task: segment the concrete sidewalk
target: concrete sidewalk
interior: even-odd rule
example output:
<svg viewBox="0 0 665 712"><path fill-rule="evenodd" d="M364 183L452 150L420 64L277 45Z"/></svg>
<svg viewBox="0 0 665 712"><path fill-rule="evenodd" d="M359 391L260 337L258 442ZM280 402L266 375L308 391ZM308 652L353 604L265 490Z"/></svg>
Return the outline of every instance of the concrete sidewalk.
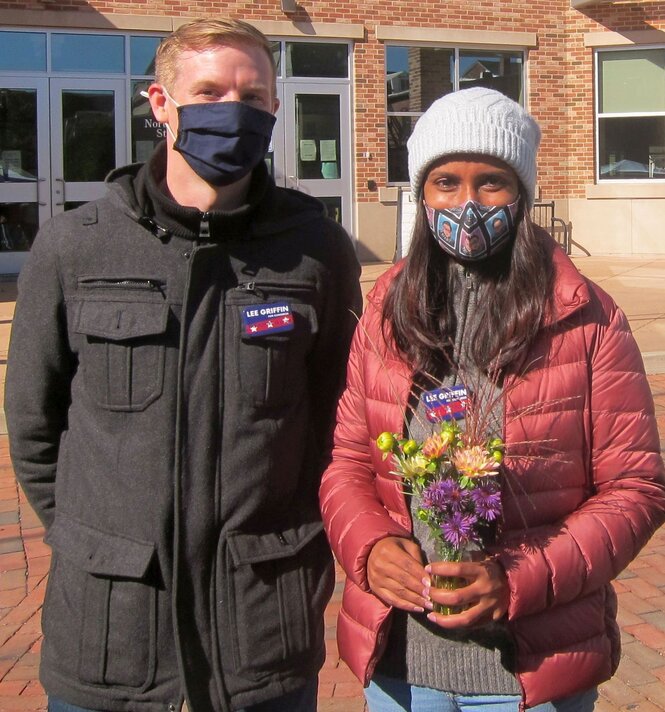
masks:
<svg viewBox="0 0 665 712"><path fill-rule="evenodd" d="M40 616L51 550L42 542L43 530L16 483L9 459L6 435L0 435L0 712L45 710L45 697L38 680L38 660L41 641ZM651 712L665 709L665 529L661 529L643 551L614 584L619 598L619 617L623 638L623 658L617 675L602 687L596 710L600 712L638 711ZM603 286L626 312L645 360L656 405L661 442L665 444L665 259L641 258L602 258L586 257L574 259L580 270ZM362 712L364 708L361 686L339 659L335 639L336 616L339 609L343 576L338 569L336 590L326 612L326 635L327 659L320 676L319 712ZM4 363L14 297L13 286L0 283L0 365ZM363 290L366 294L376 279L389 265L365 265L362 278ZM4 387L4 372L2 368L0 378Z"/></svg>

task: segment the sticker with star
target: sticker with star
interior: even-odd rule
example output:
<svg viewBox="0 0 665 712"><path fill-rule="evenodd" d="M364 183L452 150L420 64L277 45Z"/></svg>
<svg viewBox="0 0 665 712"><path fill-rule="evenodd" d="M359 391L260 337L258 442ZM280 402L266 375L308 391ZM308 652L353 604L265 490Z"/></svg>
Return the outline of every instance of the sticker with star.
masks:
<svg viewBox="0 0 665 712"><path fill-rule="evenodd" d="M247 306L242 309L242 323L243 335L250 338L264 336L271 333L277 333L294 330L293 314L288 303L284 302L273 303Z"/></svg>
<svg viewBox="0 0 665 712"><path fill-rule="evenodd" d="M449 388L444 387L425 392L421 395L421 399L425 407L428 420L432 422L439 422L443 420L461 419L465 417L468 397L468 393L467 388L463 385L459 385Z"/></svg>

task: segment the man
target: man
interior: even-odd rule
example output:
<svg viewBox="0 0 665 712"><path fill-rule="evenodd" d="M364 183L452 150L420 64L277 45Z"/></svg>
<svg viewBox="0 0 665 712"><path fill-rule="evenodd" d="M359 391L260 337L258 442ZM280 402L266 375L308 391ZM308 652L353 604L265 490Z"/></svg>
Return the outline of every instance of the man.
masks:
<svg viewBox="0 0 665 712"><path fill-rule="evenodd" d="M276 188L263 163L278 105L270 46L263 35L243 22L203 20L182 27L161 44L149 97L156 120L166 123L169 135L145 166L127 166L110 174L108 196L53 219L41 230L20 279L8 367L6 405L12 456L17 476L45 526L54 557L44 609L41 677L52 710L180 711L185 699L190 711L310 712L316 708L317 675L324 658L322 613L332 591L333 571L316 501L319 478L329 452L331 425L359 301L358 264L346 232L324 216L321 203L300 193Z"/></svg>

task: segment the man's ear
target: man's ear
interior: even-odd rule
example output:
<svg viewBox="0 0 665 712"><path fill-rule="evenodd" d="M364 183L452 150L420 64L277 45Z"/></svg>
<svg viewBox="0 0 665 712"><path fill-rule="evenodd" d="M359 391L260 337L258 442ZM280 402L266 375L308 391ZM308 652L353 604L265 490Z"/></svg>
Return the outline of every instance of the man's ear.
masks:
<svg viewBox="0 0 665 712"><path fill-rule="evenodd" d="M148 90L148 97L155 119L160 123L167 123L169 118L166 106L167 102L167 98L161 84L155 82L151 84Z"/></svg>

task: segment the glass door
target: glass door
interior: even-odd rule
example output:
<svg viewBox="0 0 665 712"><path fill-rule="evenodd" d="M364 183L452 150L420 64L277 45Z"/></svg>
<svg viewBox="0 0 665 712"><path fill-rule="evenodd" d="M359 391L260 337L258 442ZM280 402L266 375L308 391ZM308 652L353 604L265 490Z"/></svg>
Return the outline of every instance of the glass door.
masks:
<svg viewBox="0 0 665 712"><path fill-rule="evenodd" d="M48 146L48 87L46 79L16 78L1 77L0 82L0 273L15 273L20 270L40 224L50 216L51 210L48 183L50 172L50 158Z"/></svg>
<svg viewBox="0 0 665 712"><path fill-rule="evenodd" d="M284 83L282 107L279 112L281 118L274 131L279 134L274 138L275 158L275 176L278 181L281 173L277 164L277 149L283 147L283 184L300 190L318 198L327 206L328 214L342 224L351 235L353 224L351 205L352 177L349 93L349 85L292 83ZM281 123L283 136L279 135Z"/></svg>
<svg viewBox="0 0 665 712"><path fill-rule="evenodd" d="M104 179L110 170L125 163L127 151L125 105L125 80L97 79L51 79L50 86L51 118L52 212L56 214L102 196L105 192Z"/></svg>

